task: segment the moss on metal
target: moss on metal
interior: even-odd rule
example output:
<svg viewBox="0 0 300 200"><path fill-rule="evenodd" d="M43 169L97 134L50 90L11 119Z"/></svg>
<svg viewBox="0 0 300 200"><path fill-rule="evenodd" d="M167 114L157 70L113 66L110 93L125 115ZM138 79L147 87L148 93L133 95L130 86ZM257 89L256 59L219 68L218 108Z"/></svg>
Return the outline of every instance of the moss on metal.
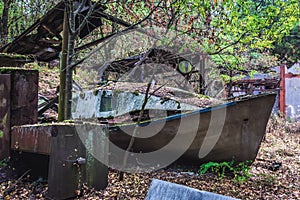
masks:
<svg viewBox="0 0 300 200"><path fill-rule="evenodd" d="M19 67L26 63L29 63L34 61L33 57L29 55L14 54L8 53L0 53L0 67Z"/></svg>
<svg viewBox="0 0 300 200"><path fill-rule="evenodd" d="M19 72L21 71L23 73L38 73L38 70L24 69L16 67L0 67L0 74L10 74L15 72Z"/></svg>

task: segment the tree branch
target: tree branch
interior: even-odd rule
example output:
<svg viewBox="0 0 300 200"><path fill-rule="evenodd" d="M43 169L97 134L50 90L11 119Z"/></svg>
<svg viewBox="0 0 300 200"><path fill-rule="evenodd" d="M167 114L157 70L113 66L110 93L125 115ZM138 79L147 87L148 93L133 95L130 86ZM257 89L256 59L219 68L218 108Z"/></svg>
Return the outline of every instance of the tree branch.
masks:
<svg viewBox="0 0 300 200"><path fill-rule="evenodd" d="M235 45L240 42L240 41L246 34L246 32L244 33L240 36L238 40L222 48L221 48L215 52L211 53L208 54L210 55L215 55L220 53L224 50L234 45Z"/></svg>

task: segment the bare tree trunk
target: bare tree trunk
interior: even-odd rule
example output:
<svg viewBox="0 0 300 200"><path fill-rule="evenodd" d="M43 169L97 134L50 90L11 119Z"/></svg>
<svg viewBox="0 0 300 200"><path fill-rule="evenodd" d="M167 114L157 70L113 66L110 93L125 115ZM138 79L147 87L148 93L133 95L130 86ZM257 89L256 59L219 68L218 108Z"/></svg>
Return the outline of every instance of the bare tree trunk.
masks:
<svg viewBox="0 0 300 200"><path fill-rule="evenodd" d="M73 79L72 60L74 53L75 42L77 35L75 20L76 14L74 11L74 6L72 1L66 1L66 9L64 15L63 39L62 50L61 66L60 75L60 94L59 111L58 120L61 121L71 119L72 94Z"/></svg>
<svg viewBox="0 0 300 200"><path fill-rule="evenodd" d="M58 117L58 121L60 121L60 122L65 120L66 100L65 95L66 97L66 70L68 63L68 51L69 31L68 24L67 9L65 9L64 13L63 32L62 51L61 59L60 64L60 79L59 94L59 98Z"/></svg>
<svg viewBox="0 0 300 200"><path fill-rule="evenodd" d="M68 16L69 27L68 25L69 32L68 49L68 57L66 71L66 85L65 104L65 119L71 119L72 96L73 76L73 71L71 66L74 53L75 42L77 34L76 25L75 21L76 13L74 13L74 6L72 2L71 0L66 6L68 6L68 11L69 9Z"/></svg>
<svg viewBox="0 0 300 200"><path fill-rule="evenodd" d="M9 0L3 0L4 4L3 12L0 20L0 33L1 38L0 42L0 46L5 45L8 41L8 19L9 9L11 1Z"/></svg>

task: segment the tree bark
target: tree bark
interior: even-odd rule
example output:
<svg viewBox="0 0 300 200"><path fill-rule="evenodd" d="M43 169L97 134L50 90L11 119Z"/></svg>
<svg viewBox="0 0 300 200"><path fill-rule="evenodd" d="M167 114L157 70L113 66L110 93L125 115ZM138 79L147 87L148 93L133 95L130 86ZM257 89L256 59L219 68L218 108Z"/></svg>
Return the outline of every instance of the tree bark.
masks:
<svg viewBox="0 0 300 200"><path fill-rule="evenodd" d="M59 94L59 98L58 117L58 121L60 122L65 120L66 100L65 95L66 97L66 70L68 63L68 49L69 33L68 22L67 13L67 9L65 9L64 13L63 32L62 51L62 53L60 63L60 79Z"/></svg>
<svg viewBox="0 0 300 200"><path fill-rule="evenodd" d="M9 0L3 0L4 4L3 12L1 17L0 24L1 25L0 28L1 39L0 42L0 46L5 45L8 41L8 19L9 9L11 1Z"/></svg>
<svg viewBox="0 0 300 200"><path fill-rule="evenodd" d="M68 49L68 57L66 69L66 85L65 104L65 119L67 120L71 119L72 98L73 75L73 70L71 66L72 64L72 59L74 55L74 53L75 41L77 37L76 28L76 23L75 21L76 15L74 11L74 6L72 2L71 1L65 6L68 6L68 28L69 32Z"/></svg>

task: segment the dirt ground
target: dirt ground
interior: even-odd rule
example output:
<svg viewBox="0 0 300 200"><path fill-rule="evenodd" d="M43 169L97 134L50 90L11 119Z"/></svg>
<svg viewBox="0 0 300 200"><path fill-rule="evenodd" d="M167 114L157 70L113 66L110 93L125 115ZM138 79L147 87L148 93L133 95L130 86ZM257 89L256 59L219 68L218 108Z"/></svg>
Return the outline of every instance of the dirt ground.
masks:
<svg viewBox="0 0 300 200"><path fill-rule="evenodd" d="M251 177L247 178L245 182L238 182L230 176L226 176L222 178L212 173L208 173L201 175L198 173L199 167L191 167L180 165L173 166L157 171L149 173L133 174L126 173L123 180L119 182L119 175L117 171L110 169L109 174L109 182L108 187L104 190L97 191L83 186L77 189L79 196L75 199L144 199L146 195L153 178L164 180L188 186L199 189L242 199L300 199L300 123L290 123L277 116L273 116L269 121L265 138L262 143L256 159L252 164L250 171ZM1 162L0 177L0 199L45 199L47 192L47 181L43 179L38 179L34 181L30 180L28 176L16 177L9 173L8 166L5 166L5 162ZM48 97L54 97L56 89L53 80L59 78L56 73L50 74L46 72L42 72L43 76L47 77L40 86L40 93Z"/></svg>

